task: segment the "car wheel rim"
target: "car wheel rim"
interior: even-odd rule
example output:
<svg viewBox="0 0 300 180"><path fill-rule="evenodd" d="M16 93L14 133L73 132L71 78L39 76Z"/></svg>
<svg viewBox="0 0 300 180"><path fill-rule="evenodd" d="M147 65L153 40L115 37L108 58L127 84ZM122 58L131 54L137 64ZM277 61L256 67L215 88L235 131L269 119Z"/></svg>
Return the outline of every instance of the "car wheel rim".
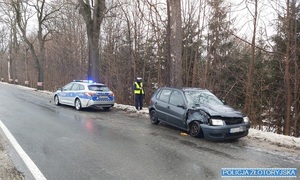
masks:
<svg viewBox="0 0 300 180"><path fill-rule="evenodd" d="M191 127L191 134L192 136L196 136L199 132L199 126L197 124L193 123Z"/></svg>
<svg viewBox="0 0 300 180"><path fill-rule="evenodd" d="M151 120L152 122L156 122L156 112L155 111L151 111Z"/></svg>
<svg viewBox="0 0 300 180"><path fill-rule="evenodd" d="M78 111L81 107L80 100L77 99L75 103L76 108Z"/></svg>
<svg viewBox="0 0 300 180"><path fill-rule="evenodd" d="M54 100L56 105L59 103L58 97L56 95Z"/></svg>

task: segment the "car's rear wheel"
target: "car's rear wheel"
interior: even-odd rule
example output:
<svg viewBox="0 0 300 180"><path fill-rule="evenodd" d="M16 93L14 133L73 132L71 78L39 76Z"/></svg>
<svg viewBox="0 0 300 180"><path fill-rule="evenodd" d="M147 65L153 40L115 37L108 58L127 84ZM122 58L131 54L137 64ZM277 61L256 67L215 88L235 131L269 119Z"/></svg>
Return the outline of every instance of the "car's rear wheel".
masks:
<svg viewBox="0 0 300 180"><path fill-rule="evenodd" d="M81 110L81 108L82 108L80 99L77 98L75 101L75 106L76 110Z"/></svg>
<svg viewBox="0 0 300 180"><path fill-rule="evenodd" d="M190 135L193 137L202 137L202 131L200 125L201 124L197 121L193 121L192 123L191 121L190 128Z"/></svg>
<svg viewBox="0 0 300 180"><path fill-rule="evenodd" d="M151 123L156 125L159 124L160 121L158 120L157 113L155 110L151 110L150 113L150 121Z"/></svg>
<svg viewBox="0 0 300 180"><path fill-rule="evenodd" d="M54 101L55 105L59 106L60 104L59 99L57 95L54 96Z"/></svg>

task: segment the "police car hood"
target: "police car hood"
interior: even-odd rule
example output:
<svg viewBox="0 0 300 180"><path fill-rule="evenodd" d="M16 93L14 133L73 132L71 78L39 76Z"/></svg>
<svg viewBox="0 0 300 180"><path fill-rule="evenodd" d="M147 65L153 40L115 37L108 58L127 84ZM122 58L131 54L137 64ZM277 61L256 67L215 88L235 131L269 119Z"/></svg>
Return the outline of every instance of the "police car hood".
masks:
<svg viewBox="0 0 300 180"><path fill-rule="evenodd" d="M229 106L225 105L210 105L206 104L206 105L197 106L192 108L197 109L198 109L203 111L207 113L208 115L212 116L229 117L242 117L245 115L239 111L236 110Z"/></svg>

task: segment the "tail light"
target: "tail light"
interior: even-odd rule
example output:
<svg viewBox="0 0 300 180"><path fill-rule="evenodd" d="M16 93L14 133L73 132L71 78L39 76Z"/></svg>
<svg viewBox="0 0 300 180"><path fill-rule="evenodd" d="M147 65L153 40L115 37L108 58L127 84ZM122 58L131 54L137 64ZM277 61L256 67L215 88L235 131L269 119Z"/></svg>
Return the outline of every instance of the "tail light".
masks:
<svg viewBox="0 0 300 180"><path fill-rule="evenodd" d="M110 92L109 95L113 97L114 97L114 93L112 92Z"/></svg>

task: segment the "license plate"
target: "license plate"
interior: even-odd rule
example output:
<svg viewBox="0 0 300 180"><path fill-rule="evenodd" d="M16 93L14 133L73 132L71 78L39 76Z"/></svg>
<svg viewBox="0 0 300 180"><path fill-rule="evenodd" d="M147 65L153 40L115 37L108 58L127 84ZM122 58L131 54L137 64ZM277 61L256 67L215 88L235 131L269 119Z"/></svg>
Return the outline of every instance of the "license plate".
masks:
<svg viewBox="0 0 300 180"><path fill-rule="evenodd" d="M230 129L230 133L234 133L243 132L244 131L244 127L242 126L234 128L232 128Z"/></svg>
<svg viewBox="0 0 300 180"><path fill-rule="evenodd" d="M108 96L99 96L99 99L105 99L106 98L107 100Z"/></svg>

